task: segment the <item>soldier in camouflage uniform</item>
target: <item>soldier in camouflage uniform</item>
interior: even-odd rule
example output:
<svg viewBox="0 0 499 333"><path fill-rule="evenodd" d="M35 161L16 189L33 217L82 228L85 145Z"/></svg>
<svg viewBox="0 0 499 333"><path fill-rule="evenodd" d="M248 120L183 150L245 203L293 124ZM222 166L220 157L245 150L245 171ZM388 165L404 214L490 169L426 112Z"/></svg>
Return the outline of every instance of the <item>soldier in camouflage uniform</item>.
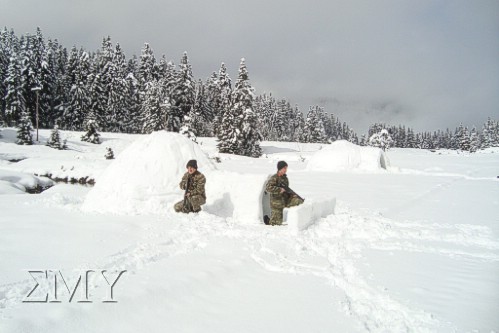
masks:
<svg viewBox="0 0 499 333"><path fill-rule="evenodd" d="M267 224L274 225L281 225L283 221L283 209L299 205L303 203L303 200L299 198L295 195L291 195L285 192L285 190L280 186L284 185L289 187L289 181L286 174L288 164L284 161L279 161L277 165L278 172L267 181L266 190L270 195L271 217Z"/></svg>
<svg viewBox="0 0 499 333"><path fill-rule="evenodd" d="M187 190L184 199L185 200L180 201L174 205L175 212L181 212L185 213L196 212L194 213L201 211L201 205L205 204L206 200L205 188L206 180L205 176L197 170L198 168L196 160L191 160L186 164L187 172L183 176L181 181L179 185L182 190ZM189 188L187 189L187 183Z"/></svg>

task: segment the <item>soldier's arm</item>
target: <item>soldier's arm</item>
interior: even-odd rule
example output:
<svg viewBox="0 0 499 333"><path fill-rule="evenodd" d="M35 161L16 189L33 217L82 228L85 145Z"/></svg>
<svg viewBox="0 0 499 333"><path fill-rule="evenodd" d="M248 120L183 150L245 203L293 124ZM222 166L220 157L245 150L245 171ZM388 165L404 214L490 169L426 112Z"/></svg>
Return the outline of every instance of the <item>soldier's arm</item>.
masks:
<svg viewBox="0 0 499 333"><path fill-rule="evenodd" d="M274 194L279 194L283 191L282 190L278 185L277 177L271 177L267 183L266 187L266 191L269 193Z"/></svg>
<svg viewBox="0 0 499 333"><path fill-rule="evenodd" d="M193 189L194 190L190 191L191 195L199 195L203 193L204 193L205 189L206 179L204 175L200 175L199 177L195 177L194 180Z"/></svg>
<svg viewBox="0 0 499 333"><path fill-rule="evenodd" d="M183 176L181 181L179 185L181 190L185 190L186 188L188 176L188 173L185 173Z"/></svg>

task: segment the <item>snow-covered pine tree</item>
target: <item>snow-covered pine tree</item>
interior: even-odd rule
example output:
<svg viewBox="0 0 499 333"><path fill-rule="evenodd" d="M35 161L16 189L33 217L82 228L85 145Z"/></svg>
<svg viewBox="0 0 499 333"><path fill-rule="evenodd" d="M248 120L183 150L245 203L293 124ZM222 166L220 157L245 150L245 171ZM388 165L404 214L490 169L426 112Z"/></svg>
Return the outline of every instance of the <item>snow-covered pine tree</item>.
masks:
<svg viewBox="0 0 499 333"><path fill-rule="evenodd" d="M105 84L104 79L97 70L97 65L96 63L98 59L94 57L92 64L91 73L88 78L88 84L87 82L89 101L90 105L88 110L87 119L94 120L99 126L99 130L106 127L100 124L105 124L106 119L106 115L105 113L107 102L105 90Z"/></svg>
<svg viewBox="0 0 499 333"><path fill-rule="evenodd" d="M54 51L54 43L49 39L47 43L46 53L44 56L44 61L42 65L42 71L41 76L42 88L40 92L40 128L53 128L56 119L54 113L57 90L57 65L56 54Z"/></svg>
<svg viewBox="0 0 499 333"><path fill-rule="evenodd" d="M145 96L145 91L147 83L151 82L156 79L158 75L157 71L158 67L156 61L153 50L147 42L142 49L139 64L138 74L139 86L140 95Z"/></svg>
<svg viewBox="0 0 499 333"><path fill-rule="evenodd" d="M200 79L196 87L195 101L193 107L189 114L189 117L193 117L191 125L194 133L196 136L207 137L212 136L213 131L212 129L213 115L213 111L207 101L207 97L205 92L205 88L203 83Z"/></svg>
<svg viewBox="0 0 499 333"><path fill-rule="evenodd" d="M214 135L221 139L220 132L221 132L222 120L224 116L225 112L229 111L231 104L231 98L232 90L231 79L227 72L226 66L222 62L218 75L218 82L217 95L213 105L213 111L214 115L213 126Z"/></svg>
<svg viewBox="0 0 499 333"><path fill-rule="evenodd" d="M470 137L468 128L464 126L461 123L459 130L459 137L458 135L459 141L459 149L463 151L469 151L470 149Z"/></svg>
<svg viewBox="0 0 499 333"><path fill-rule="evenodd" d="M20 53L22 86L26 108L26 111L32 123L36 122L36 96L41 85L39 72L40 72L37 56L36 41L36 37L27 32L26 35L21 38L21 48Z"/></svg>
<svg viewBox="0 0 499 333"><path fill-rule="evenodd" d="M361 146L367 146L367 141L364 133L363 135L362 133L361 138L359 144Z"/></svg>
<svg viewBox="0 0 499 333"><path fill-rule="evenodd" d="M417 142L415 137L414 132L411 128L408 128L405 145L403 146L406 148L416 148L417 146Z"/></svg>
<svg viewBox="0 0 499 333"><path fill-rule="evenodd" d="M231 96L232 106L223 116L219 142L217 146L220 153L228 153L253 157L259 157L262 153L260 145L260 141L261 137L257 129L257 118L253 108L253 102L254 96L253 89L249 81L249 77L244 58L241 60L238 78Z"/></svg>
<svg viewBox="0 0 499 333"><path fill-rule="evenodd" d="M292 126L290 138L292 142L299 142L303 132L305 123L303 116L303 114L299 109L296 105L293 111Z"/></svg>
<svg viewBox="0 0 499 333"><path fill-rule="evenodd" d="M328 141L335 141L332 139L333 135L333 131L334 125L330 116L329 117L323 109L322 112L320 114L322 122L324 126L325 135ZM348 135L349 135L349 133L345 133ZM344 138L347 139L348 141L348 138Z"/></svg>
<svg viewBox="0 0 499 333"><path fill-rule="evenodd" d="M327 143L327 139L323 122L323 108L317 106L313 106L315 107L310 107L305 124L303 135L303 142L316 143Z"/></svg>
<svg viewBox="0 0 499 333"><path fill-rule="evenodd" d="M20 145L32 145L33 143L32 135L31 131L33 130L31 121L26 111L22 111L17 126L17 139L16 143Z"/></svg>
<svg viewBox="0 0 499 333"><path fill-rule="evenodd" d="M473 153L474 152L478 151L481 147L480 146L480 138L478 133L475 127L473 127L471 132L470 135L470 149L469 151Z"/></svg>
<svg viewBox="0 0 499 333"><path fill-rule="evenodd" d="M49 123L51 126L55 125L57 120L62 116L64 109L66 100L65 81L64 82L67 61L68 59L67 49L63 47L55 39L51 45L51 49L54 55L54 74L55 80L53 90L54 88L54 92L51 101L51 110L49 116Z"/></svg>
<svg viewBox="0 0 499 333"><path fill-rule="evenodd" d="M494 121L489 117L482 127L482 148L486 148L495 147L499 146L499 122L495 121Z"/></svg>
<svg viewBox="0 0 499 333"><path fill-rule="evenodd" d="M142 128L141 129L140 110L140 101L138 87L138 82L133 73L134 72L129 72L129 73L125 80L126 84L126 93L124 102L126 107L127 112L125 113L124 126L124 133L140 133Z"/></svg>
<svg viewBox="0 0 499 333"><path fill-rule="evenodd" d="M128 93L127 88L127 83L124 74L125 67L124 56L118 43L112 60L108 65L107 73L109 77L110 81L108 88L108 97L106 109L106 117L107 129L112 132L125 132L126 114L126 97Z"/></svg>
<svg viewBox="0 0 499 333"><path fill-rule="evenodd" d="M91 117L87 118L87 119L85 123L86 133L81 137L81 141L89 142L95 144L99 144L101 143L100 139L100 135L98 132L98 125L96 120Z"/></svg>
<svg viewBox="0 0 499 333"><path fill-rule="evenodd" d="M171 108L168 117L176 120L170 123L174 126L168 130L175 132L179 132L185 116L187 116L191 110L195 100L195 85L192 72L192 68L187 57L187 52L184 52L179 65L179 72L174 83L172 91L170 93L170 98Z"/></svg>
<svg viewBox="0 0 499 333"><path fill-rule="evenodd" d="M160 82L154 80L147 83L145 89L145 95L141 107L142 125L143 123L142 133L148 134L160 130L169 130L175 128L180 125L175 118L169 118L169 111L171 106Z"/></svg>
<svg viewBox="0 0 499 333"><path fill-rule="evenodd" d="M84 122L86 115L86 113L90 106L90 101L86 84L83 81L83 79L79 73L76 76L76 81L71 88L69 95L69 102L62 116L62 122L64 129L72 130L74 131L83 129Z"/></svg>
<svg viewBox="0 0 499 333"><path fill-rule="evenodd" d="M57 125L56 124L51 132L50 136L47 141L46 145L52 148L60 150L64 150L67 149L66 143L66 139L61 141L60 133Z"/></svg>
<svg viewBox="0 0 499 333"><path fill-rule="evenodd" d="M10 57L12 52L9 45L8 40L8 32L6 26L0 33L0 121L4 123L5 115L5 97L7 93L6 79L8 70L9 62Z"/></svg>
<svg viewBox="0 0 499 333"><path fill-rule="evenodd" d="M374 133L369 139L369 145L374 147L378 147L385 151L391 147L393 143L393 140L387 130L383 128L379 133Z"/></svg>
<svg viewBox="0 0 499 333"><path fill-rule="evenodd" d="M22 113L26 111L25 100L23 92L22 80L21 73L21 67L17 56L13 55L10 59L8 70L6 78L6 85L7 93L5 97L5 119L7 126L12 126L16 124L20 119Z"/></svg>
<svg viewBox="0 0 499 333"><path fill-rule="evenodd" d="M254 108L258 118L259 123L260 133L263 139L269 141L274 140L275 133L274 129L275 125L275 115L277 112L275 99L272 96L272 94L264 94L255 98Z"/></svg>
<svg viewBox="0 0 499 333"><path fill-rule="evenodd" d="M194 130L193 131L195 119L196 116L194 110L192 109L190 113L186 116L185 115L184 120L179 132L181 134L187 137L193 141L193 142L197 142L197 137Z"/></svg>
<svg viewBox="0 0 499 333"><path fill-rule="evenodd" d="M211 117L209 126L210 128L210 136L214 135L213 127L213 123L214 123L217 110L217 101L219 97L218 90L218 76L216 72L212 72L211 76L207 79L204 85L206 107L210 110Z"/></svg>

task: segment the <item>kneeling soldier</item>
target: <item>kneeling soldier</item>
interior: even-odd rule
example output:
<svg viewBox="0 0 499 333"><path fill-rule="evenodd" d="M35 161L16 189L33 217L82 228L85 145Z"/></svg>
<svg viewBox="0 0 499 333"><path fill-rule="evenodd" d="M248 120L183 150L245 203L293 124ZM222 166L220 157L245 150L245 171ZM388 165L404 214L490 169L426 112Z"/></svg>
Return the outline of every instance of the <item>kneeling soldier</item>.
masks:
<svg viewBox="0 0 499 333"><path fill-rule="evenodd" d="M278 172L269 179L266 185L266 190L270 195L271 217L267 224L274 225L281 225L283 221L283 209L299 205L303 203L304 201L295 195L289 195L282 186L289 187L289 181L286 174L288 165L285 161L279 161L277 165Z"/></svg>
<svg viewBox="0 0 499 333"><path fill-rule="evenodd" d="M206 180L205 176L197 170L198 168L196 160L189 160L186 166L187 172L183 176L179 185L182 190L185 190L184 200L177 203L174 206L175 211L184 213L197 212L201 211L201 205L205 204L206 200L205 188Z"/></svg>

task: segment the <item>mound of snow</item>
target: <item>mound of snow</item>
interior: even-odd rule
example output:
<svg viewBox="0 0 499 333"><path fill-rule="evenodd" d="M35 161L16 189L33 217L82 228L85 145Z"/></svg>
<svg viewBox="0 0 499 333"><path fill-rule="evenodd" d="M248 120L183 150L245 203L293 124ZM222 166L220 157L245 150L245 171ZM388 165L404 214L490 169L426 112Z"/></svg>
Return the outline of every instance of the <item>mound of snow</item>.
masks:
<svg viewBox="0 0 499 333"><path fill-rule="evenodd" d="M25 193L26 191L36 189L37 187L41 188L45 188L50 187L54 185L53 181L47 178L43 177L39 177L24 173L15 171L0 170L0 194L14 194Z"/></svg>
<svg viewBox="0 0 499 333"><path fill-rule="evenodd" d="M96 185L88 194L82 207L83 211L93 211L103 213L134 214L160 213L168 208L171 208L172 202L181 200L182 194L178 185L183 175L186 171L187 160L196 159L200 170L205 175L211 171L215 170L215 166L198 145L181 134L163 131L159 131L138 139L122 152L107 168L97 180Z"/></svg>
<svg viewBox="0 0 499 333"><path fill-rule="evenodd" d="M344 140L338 140L329 145L324 146L324 148L314 153L310 159L307 166L307 170L312 171L333 171L356 170L375 171L373 170L385 169L389 166L389 162L385 154L381 149L372 147L362 147Z"/></svg>

